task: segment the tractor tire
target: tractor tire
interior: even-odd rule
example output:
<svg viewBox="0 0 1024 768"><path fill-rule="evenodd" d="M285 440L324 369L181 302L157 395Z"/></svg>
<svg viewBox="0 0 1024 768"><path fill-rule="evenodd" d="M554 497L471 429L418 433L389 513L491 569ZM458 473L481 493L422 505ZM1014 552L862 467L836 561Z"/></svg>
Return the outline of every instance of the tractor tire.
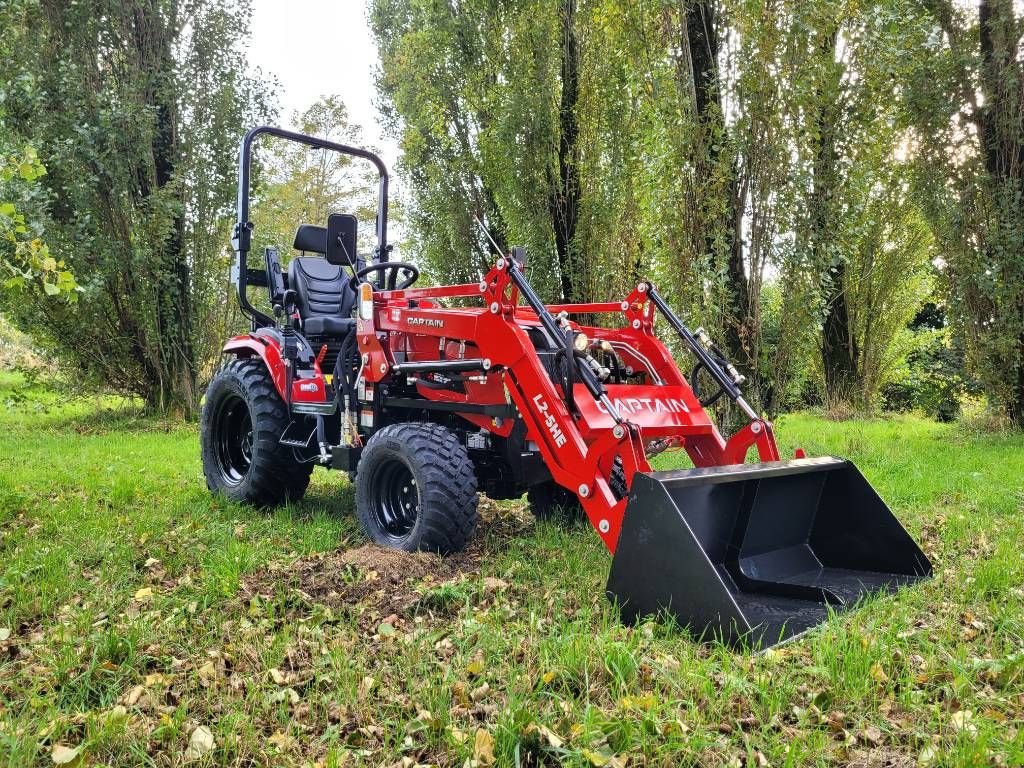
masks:
<svg viewBox="0 0 1024 768"><path fill-rule="evenodd" d="M451 554L462 550L474 532L477 522L477 481L473 465L463 445L452 432L441 426L429 423L408 423L387 426L372 436L361 454L356 481L356 511L361 526L368 537L376 544L394 549Z"/></svg>
<svg viewBox="0 0 1024 768"><path fill-rule="evenodd" d="M573 525L586 520L586 515L576 495L553 481L547 481L531 486L527 492L527 499L533 515L537 520L550 521L564 525Z"/></svg>
<svg viewBox="0 0 1024 768"><path fill-rule="evenodd" d="M305 494L314 464L297 461L292 449L280 444L279 439L291 421L286 406L278 394L264 363L260 359L236 358L225 364L215 375L208 386L200 420L201 457L207 485L211 491L219 492L231 500L263 507L277 506L288 500L297 501Z"/></svg>

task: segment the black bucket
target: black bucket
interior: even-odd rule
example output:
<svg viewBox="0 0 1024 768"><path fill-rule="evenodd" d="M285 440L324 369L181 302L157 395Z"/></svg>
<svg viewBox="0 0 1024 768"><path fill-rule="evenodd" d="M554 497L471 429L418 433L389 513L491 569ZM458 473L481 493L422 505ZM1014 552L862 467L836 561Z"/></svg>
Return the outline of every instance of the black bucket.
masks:
<svg viewBox="0 0 1024 768"><path fill-rule="evenodd" d="M635 475L606 591L626 622L666 612L705 641L716 640L763 649L792 638L826 620L829 611L850 608L866 595L892 591L932 575L928 559L855 466L842 459L828 457Z"/></svg>

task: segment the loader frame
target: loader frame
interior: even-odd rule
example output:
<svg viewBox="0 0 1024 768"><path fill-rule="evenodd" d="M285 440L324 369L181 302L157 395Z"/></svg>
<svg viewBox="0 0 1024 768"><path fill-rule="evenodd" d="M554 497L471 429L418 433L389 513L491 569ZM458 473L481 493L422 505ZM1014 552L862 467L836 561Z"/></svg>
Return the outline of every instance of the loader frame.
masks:
<svg viewBox="0 0 1024 768"><path fill-rule="evenodd" d="M619 459L628 489L636 472L652 471L644 449L651 440L668 440L685 449L697 468L742 463L751 448L756 448L761 462L780 459L771 424L754 413L725 372L668 307L650 283L641 283L621 302L543 305L530 286L518 261L501 256L481 283L375 293L373 318L358 320L358 340L365 362L363 375L368 384L386 381L398 363L381 339L381 335L400 348L411 335L421 350L436 349L443 343L471 344L479 350L482 391L460 397L424 388L419 392L425 400L457 409L459 405L501 404L503 393L526 425L528 440L537 445L552 478L579 498L587 517L611 553L615 551L627 498L618 498L611 485L612 467ZM563 312L571 316L620 315L626 323L617 329L571 323L572 329L593 339L610 338L623 348L623 354L643 363L657 376L665 394L660 396L650 385L613 385L592 393L584 383L574 385L571 405L559 390L535 350L527 328L538 327L551 337L562 334L554 319ZM747 426L725 440L708 417L666 346L654 335L654 324L659 311L714 377L752 418ZM510 430L511 424L485 414L455 410L460 416L484 429L499 432ZM480 297L483 307L467 309L440 308L434 302L443 298Z"/></svg>

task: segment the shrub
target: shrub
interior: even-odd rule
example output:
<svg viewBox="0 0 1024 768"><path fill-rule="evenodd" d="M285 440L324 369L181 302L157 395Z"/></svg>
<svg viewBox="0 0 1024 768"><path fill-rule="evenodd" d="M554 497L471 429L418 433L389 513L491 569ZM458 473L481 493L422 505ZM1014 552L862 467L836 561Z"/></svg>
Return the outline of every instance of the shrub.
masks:
<svg viewBox="0 0 1024 768"><path fill-rule="evenodd" d="M906 412L916 408L940 422L951 422L960 416L962 398L977 389L977 385L965 372L965 361L963 348L947 328L936 328L925 326L913 332L914 345L903 364L883 387L881 393L883 410L894 412Z"/></svg>

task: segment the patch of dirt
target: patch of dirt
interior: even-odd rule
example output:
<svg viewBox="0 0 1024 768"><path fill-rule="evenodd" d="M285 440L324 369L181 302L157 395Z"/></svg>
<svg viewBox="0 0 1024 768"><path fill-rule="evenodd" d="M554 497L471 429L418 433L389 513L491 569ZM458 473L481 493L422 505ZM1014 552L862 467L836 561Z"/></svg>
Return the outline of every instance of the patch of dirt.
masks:
<svg viewBox="0 0 1024 768"><path fill-rule="evenodd" d="M523 510L503 508L481 498L478 529L464 551L444 557L424 552L410 553L368 544L352 549L313 554L291 562L277 562L247 576L242 581L239 597L248 603L256 596L268 600L283 593L302 604L349 610L359 616L361 626L376 627L380 618L409 616L421 608L445 612L444 587L456 587L479 575L481 562L502 549L502 543L521 533L531 525L529 513ZM484 591L492 591L509 586L496 579L485 579Z"/></svg>
<svg viewBox="0 0 1024 768"><path fill-rule="evenodd" d="M914 768L917 764L916 759L911 755L888 748L876 748L867 750L854 750L844 768Z"/></svg>

